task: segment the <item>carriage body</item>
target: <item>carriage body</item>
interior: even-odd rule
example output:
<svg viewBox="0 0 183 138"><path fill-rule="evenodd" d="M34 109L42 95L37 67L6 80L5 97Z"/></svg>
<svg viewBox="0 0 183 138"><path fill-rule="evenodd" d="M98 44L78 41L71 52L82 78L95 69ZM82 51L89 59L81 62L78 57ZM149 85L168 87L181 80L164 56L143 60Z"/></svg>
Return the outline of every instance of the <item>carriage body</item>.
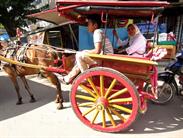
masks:
<svg viewBox="0 0 183 138"><path fill-rule="evenodd" d="M100 131L109 132L115 132L127 129L136 119L139 113L144 113L147 109L147 99L155 98L153 92L155 92L157 87L156 85L157 79L157 63L152 61L148 58L139 58L116 54L112 54L108 55L88 54L88 56L100 62L99 67L95 67L87 70L76 77L72 84L71 95L71 102L73 109L77 116L83 123L92 128ZM85 24L85 21L88 15L95 14L101 15L101 20L104 24L106 28L109 24L109 28L112 25L111 20L119 18L147 18L152 19L160 13L168 4L167 2L131 1L95 1L61 0L57 2L57 9L61 16L64 16L69 19L77 22L81 24ZM148 83L146 82L151 83L152 89L152 93L148 93L143 91L144 83ZM63 57L63 63L65 60Z"/></svg>
<svg viewBox="0 0 183 138"><path fill-rule="evenodd" d="M147 99L155 98L153 92L156 91L157 73L157 63L147 58L139 58L116 54L112 54L108 55L88 54L88 56L100 62L99 66L91 68L80 74L76 77L72 83L72 87L70 95L71 104L74 111L77 116L83 123L92 128L99 131L110 132L116 132L127 129L136 119L139 113L144 113L147 109ZM137 1L120 1L78 0L59 0L57 3L57 9L60 15L77 22L80 24L85 24L85 20L89 14L99 14L104 25L108 23L107 16L111 20L117 18L145 18L152 19L160 13L168 4L167 2ZM51 67L37 67L53 72L68 73L74 64L74 54L63 54L62 59L62 64L61 68ZM143 90L144 84L148 82L152 85L152 93L148 93Z"/></svg>

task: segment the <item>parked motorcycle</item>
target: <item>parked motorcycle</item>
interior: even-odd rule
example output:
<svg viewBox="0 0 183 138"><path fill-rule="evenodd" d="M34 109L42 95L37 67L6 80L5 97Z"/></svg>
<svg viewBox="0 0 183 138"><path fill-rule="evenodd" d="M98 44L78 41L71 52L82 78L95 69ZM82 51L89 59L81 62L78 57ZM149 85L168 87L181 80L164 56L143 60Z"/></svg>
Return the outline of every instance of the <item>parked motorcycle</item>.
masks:
<svg viewBox="0 0 183 138"><path fill-rule="evenodd" d="M155 103L160 104L165 104L169 102L174 98L175 94L180 95L182 95L183 87L183 51L180 51L182 52L176 55L176 60L172 63L170 64L166 67L164 72L158 73L158 99L155 99L151 100ZM151 87L148 83L145 87L146 90L150 90L151 88ZM178 82L180 86L180 90L179 88L176 79L178 76Z"/></svg>

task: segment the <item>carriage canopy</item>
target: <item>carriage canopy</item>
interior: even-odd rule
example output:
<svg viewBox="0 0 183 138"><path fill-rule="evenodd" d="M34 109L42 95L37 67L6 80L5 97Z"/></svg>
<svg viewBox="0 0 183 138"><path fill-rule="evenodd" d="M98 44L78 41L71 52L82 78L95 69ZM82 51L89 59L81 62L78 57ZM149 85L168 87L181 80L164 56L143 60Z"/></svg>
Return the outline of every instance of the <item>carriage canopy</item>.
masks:
<svg viewBox="0 0 183 138"><path fill-rule="evenodd" d="M84 20L87 15L96 14L108 14L109 16L117 18L118 17L122 18L120 17L126 18L124 17L131 18L135 18L139 17L144 18L151 18L161 13L164 9L166 7L170 4L169 3L165 1L160 2L154 1L118 1L90 0L59 0L57 3L57 9L60 14L72 20L74 20L79 22L83 22L86 20Z"/></svg>

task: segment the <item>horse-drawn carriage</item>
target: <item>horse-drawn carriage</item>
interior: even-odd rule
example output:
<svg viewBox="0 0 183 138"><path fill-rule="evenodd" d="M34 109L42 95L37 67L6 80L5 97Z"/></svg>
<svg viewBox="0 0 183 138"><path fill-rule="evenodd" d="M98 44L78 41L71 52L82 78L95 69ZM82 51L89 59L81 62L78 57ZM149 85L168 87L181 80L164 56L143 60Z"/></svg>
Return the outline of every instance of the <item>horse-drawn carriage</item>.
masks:
<svg viewBox="0 0 183 138"><path fill-rule="evenodd" d="M70 94L70 98L73 110L79 119L86 125L96 130L107 132L115 132L123 130L129 127L136 119L139 113L144 113L147 109L147 100L155 98L154 94L157 90L157 63L148 58L132 57L126 55L112 54L104 54L100 55L96 54L88 54L88 56L101 62L101 64L97 67L90 68L76 77L72 83L72 86ZM153 20L157 16L163 11L164 7L168 5L168 2L128 1L86 1L61 0L57 2L57 8L60 16L64 16L81 24L85 24L85 20L88 15L95 14L101 15L101 21L103 22L105 30L109 26L114 25L112 22L122 18L141 18ZM70 51L62 49L62 65L60 68L54 67L37 66L13 61L0 56L0 60L23 66L26 66L40 69L52 72L67 73L73 66L74 62L70 62L70 56L66 56L64 55ZM145 92L143 88L145 83L150 83L152 87L152 93Z"/></svg>

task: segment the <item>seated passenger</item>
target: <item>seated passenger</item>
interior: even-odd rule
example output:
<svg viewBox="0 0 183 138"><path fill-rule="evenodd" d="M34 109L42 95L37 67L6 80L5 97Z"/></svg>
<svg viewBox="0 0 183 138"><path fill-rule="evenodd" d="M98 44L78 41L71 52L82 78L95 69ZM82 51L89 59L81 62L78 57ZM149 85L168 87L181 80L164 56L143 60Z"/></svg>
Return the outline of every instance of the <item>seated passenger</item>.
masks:
<svg viewBox="0 0 183 138"><path fill-rule="evenodd" d="M67 84L74 78L78 75L80 71L82 72L89 68L92 65L97 64L97 62L85 54L88 53L99 54L105 52L103 53L113 53L113 48L108 38L105 38L105 40L104 39L105 36L103 31L100 28L99 30L101 23L100 18L97 18L97 16L90 16L88 19L88 31L92 33L93 33L93 37L94 49L89 50L85 50L77 52L76 55L76 64L69 73L69 74L61 78L60 78L62 82ZM103 50L103 41L105 41L105 46L104 51Z"/></svg>
<svg viewBox="0 0 183 138"><path fill-rule="evenodd" d="M138 25L133 24L129 24L127 28L129 38L128 39L123 41L121 40L120 39L115 29L113 32L113 33L117 40L117 42L120 48L124 49L120 52L120 50L116 52L119 53L126 54L136 57L143 57L146 51L146 40L145 38L141 33L138 27L136 26ZM124 47L127 46L127 48Z"/></svg>

